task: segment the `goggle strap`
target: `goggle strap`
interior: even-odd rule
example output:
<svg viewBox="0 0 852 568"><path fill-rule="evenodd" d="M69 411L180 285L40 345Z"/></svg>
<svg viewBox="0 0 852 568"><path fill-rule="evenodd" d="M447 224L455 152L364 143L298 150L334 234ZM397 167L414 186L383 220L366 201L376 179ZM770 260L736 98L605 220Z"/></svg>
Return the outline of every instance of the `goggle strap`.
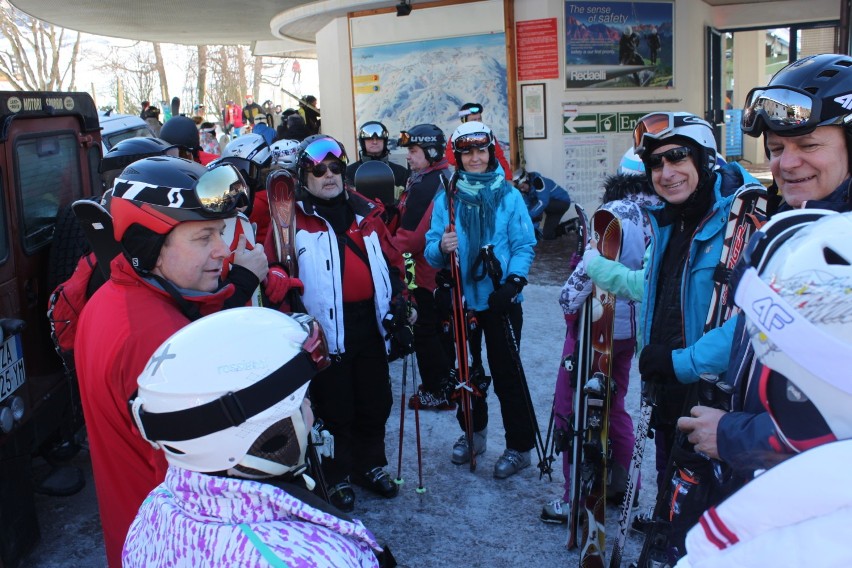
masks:
<svg viewBox="0 0 852 568"><path fill-rule="evenodd" d="M227 393L216 399L196 407L176 411L160 413L145 412L143 408L138 408L138 417L147 440L160 442L177 442L200 438L233 427L239 426L250 418L272 407L285 399L307 383L317 372L317 366L306 351L302 350L299 354L263 379L239 391ZM132 408L134 399L130 399L129 404Z"/></svg>
<svg viewBox="0 0 852 568"><path fill-rule="evenodd" d="M750 268L745 271L736 289L735 302L762 334L769 338L773 345L765 348L783 352L800 366L823 381L848 394L852 394L852 380L848 380L845 373L837 367L837 361L852 361L852 348L817 327L795 310L768 285L759 276L756 268ZM755 352L761 351L755 346Z"/></svg>

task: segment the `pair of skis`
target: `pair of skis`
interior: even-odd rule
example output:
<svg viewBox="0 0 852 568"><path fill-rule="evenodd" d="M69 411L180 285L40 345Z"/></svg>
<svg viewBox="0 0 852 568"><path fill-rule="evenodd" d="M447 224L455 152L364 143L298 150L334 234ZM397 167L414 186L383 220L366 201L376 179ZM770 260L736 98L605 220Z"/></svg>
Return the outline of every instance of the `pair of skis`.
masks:
<svg viewBox="0 0 852 568"><path fill-rule="evenodd" d="M681 497L695 485L701 483L716 483L712 478L700 479L693 469L682 464L684 455L701 459L694 451L684 435L677 433L669 462L664 476L665 484L658 496L638 561L630 566L641 568L664 566L673 566L685 552L683 544L686 531L692 523L689 519L697 519L712 503L693 503L692 508L683 506ZM720 260L714 275L714 285L704 331L709 331L721 325L737 312L728 281L731 271L741 256L752 234L759 229L766 217L767 193L763 186L755 183L745 185L734 198L727 221ZM644 440L647 435L647 424L643 423L646 412L649 417L654 396L643 396L642 414L636 434L636 442L630 468L631 477L641 468ZM625 516L622 507L622 517L618 531L626 533L629 514ZM706 464L709 469L715 469L715 477L719 476L719 464ZM698 399L699 392L695 389L688 398ZM688 399L683 412L688 413L691 404ZM640 434L642 445L640 449Z"/></svg>
<svg viewBox="0 0 852 568"><path fill-rule="evenodd" d="M595 286L580 312L577 354L573 362L574 402L571 453L572 470L570 487L571 511L568 521L568 548L581 547L580 567L601 568L605 565L605 511L607 472L607 462L609 458L609 414L610 402L615 393L612 368L615 295ZM611 260L618 260L621 249L621 223L609 210L599 209L591 219L591 231L601 255Z"/></svg>

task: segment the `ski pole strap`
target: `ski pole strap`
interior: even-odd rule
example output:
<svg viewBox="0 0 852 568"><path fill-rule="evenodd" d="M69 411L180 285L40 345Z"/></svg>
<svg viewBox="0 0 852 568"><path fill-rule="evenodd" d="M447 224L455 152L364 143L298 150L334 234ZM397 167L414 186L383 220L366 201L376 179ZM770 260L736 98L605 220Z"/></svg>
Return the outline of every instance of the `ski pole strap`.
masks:
<svg viewBox="0 0 852 568"><path fill-rule="evenodd" d="M758 357L779 350L788 356L797 364L839 390L852 395L852 384L845 373L838 371L837 361L852 361L852 348L817 327L802 315L760 278L755 268L748 268L737 286L735 297L736 304L740 306L750 322L766 337L767 341L756 341L753 337L752 344Z"/></svg>

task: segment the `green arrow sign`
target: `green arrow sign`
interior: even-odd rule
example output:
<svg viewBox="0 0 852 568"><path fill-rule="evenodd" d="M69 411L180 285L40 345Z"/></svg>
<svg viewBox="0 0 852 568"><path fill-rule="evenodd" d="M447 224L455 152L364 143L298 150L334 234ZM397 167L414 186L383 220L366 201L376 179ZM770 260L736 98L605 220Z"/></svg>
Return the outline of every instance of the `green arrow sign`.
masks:
<svg viewBox="0 0 852 568"><path fill-rule="evenodd" d="M563 134L598 133L598 123L596 114L580 114L567 118L564 122Z"/></svg>

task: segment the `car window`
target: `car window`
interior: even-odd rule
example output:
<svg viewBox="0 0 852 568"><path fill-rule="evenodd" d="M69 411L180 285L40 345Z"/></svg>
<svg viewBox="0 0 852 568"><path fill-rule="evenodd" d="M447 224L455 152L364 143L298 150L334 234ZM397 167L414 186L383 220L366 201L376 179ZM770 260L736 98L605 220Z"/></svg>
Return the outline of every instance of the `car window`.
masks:
<svg viewBox="0 0 852 568"><path fill-rule="evenodd" d="M21 213L23 220L23 248L29 254L51 242L56 218L60 204L66 204L82 197L82 184L78 153L77 135L72 132L49 132L30 137L19 137L15 143L15 153L18 189L22 209Z"/></svg>
<svg viewBox="0 0 852 568"><path fill-rule="evenodd" d="M151 137L151 132L147 126L138 126L110 134L106 134L102 133L105 144L108 150L110 149L118 143L123 140L135 137Z"/></svg>

